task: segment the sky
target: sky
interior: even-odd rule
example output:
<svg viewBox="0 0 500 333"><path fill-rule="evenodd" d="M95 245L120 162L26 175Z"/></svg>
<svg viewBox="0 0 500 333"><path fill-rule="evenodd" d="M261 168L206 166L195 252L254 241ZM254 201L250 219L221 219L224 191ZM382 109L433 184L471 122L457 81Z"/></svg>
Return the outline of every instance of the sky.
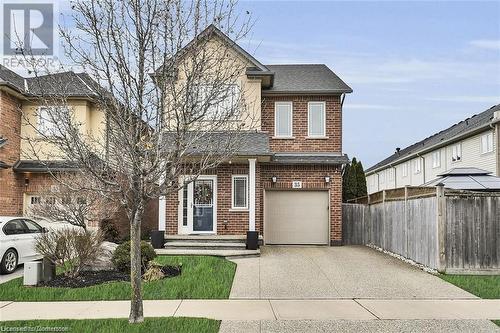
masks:
<svg viewBox="0 0 500 333"><path fill-rule="evenodd" d="M369 1L353 2L323 1L319 2L305 1L286 2L242 1L239 6L250 11L255 22L250 36L240 45L265 64L294 63L325 63L355 91L346 97L343 110L343 150L351 157L358 157L366 168L394 153L396 147L406 147L475 114L479 113L500 102L500 2L451 2L417 1L403 2Z"/></svg>

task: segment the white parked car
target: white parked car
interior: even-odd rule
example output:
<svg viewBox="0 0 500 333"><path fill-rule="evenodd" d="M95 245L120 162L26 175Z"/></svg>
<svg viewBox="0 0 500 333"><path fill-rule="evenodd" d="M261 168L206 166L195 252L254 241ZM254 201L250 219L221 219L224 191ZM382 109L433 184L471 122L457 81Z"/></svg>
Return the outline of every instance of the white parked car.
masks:
<svg viewBox="0 0 500 333"><path fill-rule="evenodd" d="M53 220L43 217L31 217L33 218L29 218L34 221L40 225L41 227L45 228L49 231L54 231L62 229L80 229L83 227L75 225L68 223L70 222L62 221L57 221Z"/></svg>
<svg viewBox="0 0 500 333"><path fill-rule="evenodd" d="M23 217L0 217L0 256L1 260L0 267L0 273L7 274L14 272L19 264L34 260L41 259L40 255L36 253L34 246L36 236L43 232L46 232L46 229L42 227L37 223L31 219Z"/></svg>

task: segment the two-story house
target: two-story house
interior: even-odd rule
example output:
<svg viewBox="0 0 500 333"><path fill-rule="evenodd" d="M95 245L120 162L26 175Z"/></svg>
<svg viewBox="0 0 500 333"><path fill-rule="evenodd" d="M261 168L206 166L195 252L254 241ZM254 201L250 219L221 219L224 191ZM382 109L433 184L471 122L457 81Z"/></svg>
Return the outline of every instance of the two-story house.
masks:
<svg viewBox="0 0 500 333"><path fill-rule="evenodd" d="M96 94L88 83L89 77L85 74L77 74L73 72L67 72L36 77L23 77L5 67L0 65L0 135L3 141L0 151L0 160L2 164L0 171L0 215L21 215L25 213L29 205L36 204L41 199L37 194L42 191L46 191L56 184L48 171L71 171L75 168L67 163L54 147L44 142L29 143L25 138L36 138L38 132L34 129L36 125L38 131L50 133L54 124L45 120L44 111L48 106L40 98L40 90L44 84L48 89L54 89L59 95L62 91L67 97L67 106L73 109L75 117L81 125L82 132L104 139L104 114L96 108L91 98Z"/></svg>
<svg viewBox="0 0 500 333"><path fill-rule="evenodd" d="M499 152L500 108L500 103L481 113L475 115L429 137L403 149L396 148L395 153L366 170L368 194L383 190L409 186L419 186L429 183L453 168L477 168L500 177L500 156Z"/></svg>
<svg viewBox="0 0 500 333"><path fill-rule="evenodd" d="M233 56L245 64L246 71L238 84L251 89L244 89L245 99L253 102L253 111L259 120L254 128L243 135L242 148L229 160L210 172L189 183L176 193L160 199L159 210L159 230L166 230L167 235L243 235L248 231L257 231L262 235L265 244L313 244L340 245L342 241L341 219L342 181L342 165L349 161L342 151L342 105L346 94L353 90L324 64L298 64L264 65L232 41ZM211 25L211 38L226 40L230 38Z"/></svg>

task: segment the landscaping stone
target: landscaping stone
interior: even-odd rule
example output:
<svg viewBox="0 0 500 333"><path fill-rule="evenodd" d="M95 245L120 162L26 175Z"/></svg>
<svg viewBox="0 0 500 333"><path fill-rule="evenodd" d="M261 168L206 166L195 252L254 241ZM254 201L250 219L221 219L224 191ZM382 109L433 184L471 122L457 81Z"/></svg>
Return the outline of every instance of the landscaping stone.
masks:
<svg viewBox="0 0 500 333"><path fill-rule="evenodd" d="M102 242L102 252L95 262L89 265L84 268L85 271L106 271L113 270L114 266L111 260L113 253L118 246L118 244L106 241Z"/></svg>

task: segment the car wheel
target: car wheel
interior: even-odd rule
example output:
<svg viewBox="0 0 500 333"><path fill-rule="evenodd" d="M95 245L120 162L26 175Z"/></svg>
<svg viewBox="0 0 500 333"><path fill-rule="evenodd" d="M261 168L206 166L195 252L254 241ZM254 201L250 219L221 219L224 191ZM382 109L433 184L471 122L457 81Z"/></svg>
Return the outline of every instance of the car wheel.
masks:
<svg viewBox="0 0 500 333"><path fill-rule="evenodd" d="M1 272L5 274L10 274L10 273L14 272L17 267L18 261L18 257L17 253L14 249L10 249L5 252L5 253L2 259L0 267Z"/></svg>

